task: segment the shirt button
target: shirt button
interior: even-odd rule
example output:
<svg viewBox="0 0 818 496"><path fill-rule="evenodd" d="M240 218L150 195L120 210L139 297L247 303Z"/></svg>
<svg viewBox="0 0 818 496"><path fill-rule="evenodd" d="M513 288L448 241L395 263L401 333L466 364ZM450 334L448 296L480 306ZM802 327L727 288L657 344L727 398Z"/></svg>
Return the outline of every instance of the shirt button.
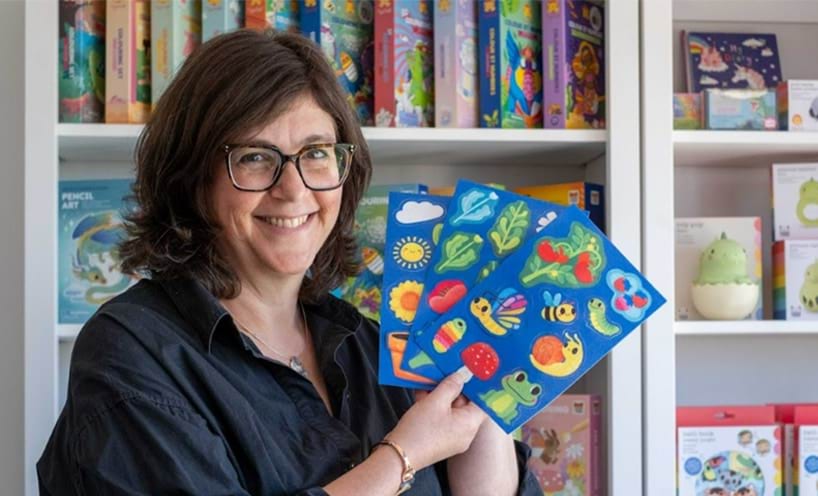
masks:
<svg viewBox="0 0 818 496"><path fill-rule="evenodd" d="M356 464L354 462L350 462L352 463L349 463L348 468L350 470L354 468L355 468Z"/></svg>

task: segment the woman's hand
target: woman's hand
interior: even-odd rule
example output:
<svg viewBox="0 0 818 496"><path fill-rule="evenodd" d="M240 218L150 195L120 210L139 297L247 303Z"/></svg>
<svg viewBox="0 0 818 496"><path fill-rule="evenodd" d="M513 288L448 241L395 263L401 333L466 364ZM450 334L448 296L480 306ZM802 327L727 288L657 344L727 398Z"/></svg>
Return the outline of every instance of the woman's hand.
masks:
<svg viewBox="0 0 818 496"><path fill-rule="evenodd" d="M466 451L483 423L488 417L480 408L460 396L464 383L464 376L459 373L454 373L446 378L430 393L419 393L415 404L406 412L388 438L400 445L415 468L419 470L435 463Z"/></svg>

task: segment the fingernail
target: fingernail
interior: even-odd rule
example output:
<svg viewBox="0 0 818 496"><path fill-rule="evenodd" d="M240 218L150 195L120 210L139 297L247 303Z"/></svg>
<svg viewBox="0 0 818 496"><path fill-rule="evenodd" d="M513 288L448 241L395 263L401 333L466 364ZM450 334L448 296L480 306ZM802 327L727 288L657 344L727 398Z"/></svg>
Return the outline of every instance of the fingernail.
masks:
<svg viewBox="0 0 818 496"><path fill-rule="evenodd" d="M470 381L473 376L473 374L469 369L465 367L461 367L461 368L457 370L456 374L458 375L462 382L464 384Z"/></svg>

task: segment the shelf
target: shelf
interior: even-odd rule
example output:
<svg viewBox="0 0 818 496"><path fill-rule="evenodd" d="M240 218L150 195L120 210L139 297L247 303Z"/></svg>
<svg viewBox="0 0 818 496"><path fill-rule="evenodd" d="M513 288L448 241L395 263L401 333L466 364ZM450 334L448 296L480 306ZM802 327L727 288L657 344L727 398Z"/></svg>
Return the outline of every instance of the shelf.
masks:
<svg viewBox="0 0 818 496"><path fill-rule="evenodd" d="M673 19L677 22L720 22L743 23L818 23L818 3L814 0L674 0L673 5Z"/></svg>
<svg viewBox="0 0 818 496"><path fill-rule="evenodd" d="M60 342L73 341L77 336L82 328L82 324L59 324L57 327L57 337Z"/></svg>
<svg viewBox="0 0 818 496"><path fill-rule="evenodd" d="M782 335L809 335L818 336L818 321L799 321L766 320L762 321L675 321L674 328L676 336L717 336L721 337L736 336L763 336L772 337Z"/></svg>
<svg viewBox="0 0 818 496"><path fill-rule="evenodd" d="M607 130L552 130L401 128L364 128L364 135L368 142L374 162L392 165L501 165L509 162L519 165L567 165L584 164L606 153ZM60 159L64 161L131 161L136 140L142 129L142 125L96 124L58 124Z"/></svg>
<svg viewBox="0 0 818 496"><path fill-rule="evenodd" d="M818 161L818 133L774 131L714 131L694 130L694 131L673 131L675 163L676 167L703 167L720 166L753 167L768 167L775 162Z"/></svg>

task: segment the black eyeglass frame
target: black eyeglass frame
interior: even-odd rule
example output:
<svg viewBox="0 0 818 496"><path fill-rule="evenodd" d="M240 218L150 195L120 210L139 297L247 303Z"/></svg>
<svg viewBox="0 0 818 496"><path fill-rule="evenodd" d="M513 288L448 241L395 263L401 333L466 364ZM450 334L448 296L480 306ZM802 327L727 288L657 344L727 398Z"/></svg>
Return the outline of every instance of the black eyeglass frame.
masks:
<svg viewBox="0 0 818 496"><path fill-rule="evenodd" d="M253 192L262 192L267 191L274 187L278 182L287 163L292 162L298 173L301 180L305 187L313 191L329 191L341 187L349 175L349 171L353 163L352 159L357 145L344 143L317 143L305 146L295 154L287 155L275 146L262 144L227 144L223 145L223 150L225 154L225 162L228 174L234 187L240 191ZM276 154L281 158L281 162L276 171L270 184L263 188L246 188L239 185L236 180L233 174L231 160L231 151L240 148L259 148L271 151ZM344 167L343 176L339 178L339 182L336 186L325 188L316 188L309 185L304 178L300 165L300 158L303 153L310 150L328 146L341 147L348 152L348 164Z"/></svg>

